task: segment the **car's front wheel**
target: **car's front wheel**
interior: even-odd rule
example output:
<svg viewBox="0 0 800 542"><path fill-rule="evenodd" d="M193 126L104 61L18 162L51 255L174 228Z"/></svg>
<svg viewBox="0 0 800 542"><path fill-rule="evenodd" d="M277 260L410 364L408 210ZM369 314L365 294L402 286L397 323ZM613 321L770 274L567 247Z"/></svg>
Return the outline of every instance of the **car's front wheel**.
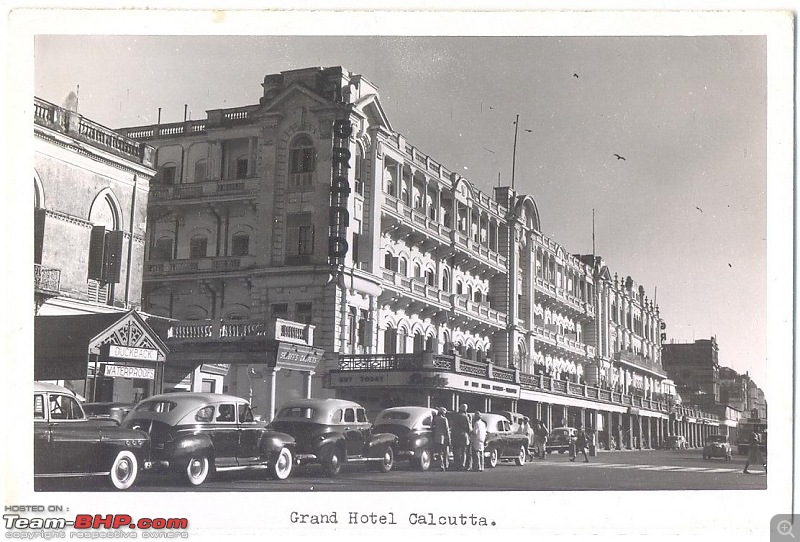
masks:
<svg viewBox="0 0 800 542"><path fill-rule="evenodd" d="M341 450L336 448L332 448L324 462L323 466L326 472L330 476L336 476L340 473L344 460L344 456Z"/></svg>
<svg viewBox="0 0 800 542"><path fill-rule="evenodd" d="M110 483L115 489L122 490L130 488L134 483L138 474L138 462L135 455L130 450L121 450L118 454L111 467L109 478Z"/></svg>
<svg viewBox="0 0 800 542"><path fill-rule="evenodd" d="M520 449L517 457L515 460L515 464L518 466L522 466L525 464L527 457L527 451L526 446L522 445L521 444Z"/></svg>
<svg viewBox="0 0 800 542"><path fill-rule="evenodd" d="M415 458L415 467L422 472L428 471L431 465L431 454L428 448L420 451L419 457Z"/></svg>
<svg viewBox="0 0 800 542"><path fill-rule="evenodd" d="M383 454L378 464L378 469L380 472L387 473L392 470L394 459L394 455L393 450L391 446L387 446L384 450Z"/></svg>
<svg viewBox="0 0 800 542"><path fill-rule="evenodd" d="M499 453L497 448L491 448L488 462L488 466L492 468L496 467L499 461Z"/></svg>
<svg viewBox="0 0 800 542"><path fill-rule="evenodd" d="M197 486L201 485L207 479L210 472L210 463L207 455L201 453L190 456L189 459L185 463L184 475L186 480L190 485Z"/></svg>
<svg viewBox="0 0 800 542"><path fill-rule="evenodd" d="M272 477L278 480L286 480L290 475L293 468L293 457L291 451L287 448L283 447L280 451L277 458L270 466Z"/></svg>

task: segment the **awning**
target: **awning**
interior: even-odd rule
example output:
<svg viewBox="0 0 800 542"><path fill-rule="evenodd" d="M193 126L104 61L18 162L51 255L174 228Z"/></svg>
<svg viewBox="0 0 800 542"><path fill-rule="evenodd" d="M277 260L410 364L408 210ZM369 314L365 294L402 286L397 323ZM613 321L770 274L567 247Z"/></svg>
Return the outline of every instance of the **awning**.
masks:
<svg viewBox="0 0 800 542"><path fill-rule="evenodd" d="M111 313L45 316L36 316L34 322L34 377L38 380L60 380L85 378L90 354L124 363L163 363L169 350L159 337L135 310L124 313Z"/></svg>

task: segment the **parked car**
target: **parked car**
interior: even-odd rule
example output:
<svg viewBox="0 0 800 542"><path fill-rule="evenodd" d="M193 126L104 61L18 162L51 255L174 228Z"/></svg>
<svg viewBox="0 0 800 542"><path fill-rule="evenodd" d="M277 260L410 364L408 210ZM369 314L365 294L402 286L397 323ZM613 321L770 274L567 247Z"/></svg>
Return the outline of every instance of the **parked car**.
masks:
<svg viewBox="0 0 800 542"><path fill-rule="evenodd" d="M271 424L274 429L285 432L293 436L297 442L297 459L300 464L321 464L330 476L338 475L344 463L365 462L373 464L382 472L389 472L393 466L395 453L398 448L399 442L397 435L387 432L374 432L371 424L367 418L365 409L355 402L335 399L298 399L283 404Z"/></svg>
<svg viewBox="0 0 800 542"><path fill-rule="evenodd" d="M668 436L665 440L665 449L688 449L688 443L685 437L681 435L677 435L675 436Z"/></svg>
<svg viewBox="0 0 800 542"><path fill-rule="evenodd" d="M517 466L525 465L528 453L528 440L526 436L514 432L511 428L511 423L504 415L491 413L481 413L481 419L487 424L487 435L484 452L487 459L486 466L494 468L502 460L513 460Z"/></svg>
<svg viewBox="0 0 800 542"><path fill-rule="evenodd" d="M517 431L523 420L525 416L517 412L505 411L495 411L491 413L493 413L502 415L508 419L511 423L511 428L513 431Z"/></svg>
<svg viewBox="0 0 800 542"><path fill-rule="evenodd" d="M165 469L181 474L190 485L201 485L213 472L248 469L267 469L274 479L283 480L289 477L293 467L295 442L291 436L268 429L266 423L255 421L252 410L247 400L231 395L211 393L175 392L153 396L140 402L124 420L123 426L144 431L151 437L150 466L155 469Z"/></svg>
<svg viewBox="0 0 800 542"><path fill-rule="evenodd" d="M387 408L377 415L373 429L376 433L392 433L398 437L398 444L395 450L395 459L408 459L415 468L424 472L430 468L433 454L432 449L432 432L431 425L435 410L427 407L409 406Z"/></svg>
<svg viewBox="0 0 800 542"><path fill-rule="evenodd" d="M35 382L34 390L34 477L38 479L104 475L114 488L124 490L133 486L143 465L148 449L148 439L146 434L140 431L120 428L116 424L88 419L74 393L63 387L51 383Z"/></svg>
<svg viewBox="0 0 800 542"><path fill-rule="evenodd" d="M705 445L703 449L703 459L709 459L713 457L722 457L726 460L731 460L731 445L728 437L724 435L712 434L707 437Z"/></svg>
<svg viewBox="0 0 800 542"><path fill-rule="evenodd" d="M547 453L557 452L562 454L569 451L571 443L577 438L577 429L572 427L559 427L553 429L549 434L546 446Z"/></svg>
<svg viewBox="0 0 800 542"><path fill-rule="evenodd" d="M92 403L84 403L82 406L87 417L93 419L102 419L114 421L118 424L121 424L125 417L134 407L136 403L110 402L94 402Z"/></svg>

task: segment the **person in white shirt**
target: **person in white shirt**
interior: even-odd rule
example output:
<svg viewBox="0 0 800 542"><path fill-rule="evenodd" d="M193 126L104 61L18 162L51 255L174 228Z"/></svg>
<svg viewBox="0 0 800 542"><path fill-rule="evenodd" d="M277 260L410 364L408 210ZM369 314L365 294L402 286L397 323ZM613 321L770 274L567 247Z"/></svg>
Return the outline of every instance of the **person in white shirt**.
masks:
<svg viewBox="0 0 800 542"><path fill-rule="evenodd" d="M474 458L473 462L474 470L480 472L484 471L484 447L487 434L487 428L486 424L481 418L480 412L476 412L474 415L474 425L472 435L471 444Z"/></svg>

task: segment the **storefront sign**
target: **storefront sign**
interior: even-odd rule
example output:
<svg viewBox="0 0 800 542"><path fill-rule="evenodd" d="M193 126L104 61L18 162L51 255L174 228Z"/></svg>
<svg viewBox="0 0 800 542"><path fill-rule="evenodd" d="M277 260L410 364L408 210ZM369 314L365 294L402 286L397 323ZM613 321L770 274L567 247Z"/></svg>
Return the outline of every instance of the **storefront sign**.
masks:
<svg viewBox="0 0 800 542"><path fill-rule="evenodd" d="M150 368L127 366L106 364L104 367L104 371L103 376L115 378L117 377L126 378L133 378L155 380L155 368Z"/></svg>
<svg viewBox="0 0 800 542"><path fill-rule="evenodd" d="M442 376L437 374L428 375L424 375L420 373L412 373L409 378L409 385L416 387L430 387L439 388L444 387L448 384L448 380Z"/></svg>
<svg viewBox="0 0 800 542"><path fill-rule="evenodd" d="M313 369L321 359L324 353L323 349L299 345L280 343L276 353L276 359L277 367L300 368L304 368Z"/></svg>
<svg viewBox="0 0 800 542"><path fill-rule="evenodd" d="M350 193L349 174L351 153L349 149L350 145L350 138L353 128L349 120L336 120L333 127L332 174L332 181L330 197L329 234L328 260L331 265L343 265L349 246L347 239L347 230L349 226L348 197Z"/></svg>
<svg viewBox="0 0 800 542"><path fill-rule="evenodd" d="M154 361L158 361L158 350L152 349L134 347L115 345L109 345L108 357L115 358Z"/></svg>

